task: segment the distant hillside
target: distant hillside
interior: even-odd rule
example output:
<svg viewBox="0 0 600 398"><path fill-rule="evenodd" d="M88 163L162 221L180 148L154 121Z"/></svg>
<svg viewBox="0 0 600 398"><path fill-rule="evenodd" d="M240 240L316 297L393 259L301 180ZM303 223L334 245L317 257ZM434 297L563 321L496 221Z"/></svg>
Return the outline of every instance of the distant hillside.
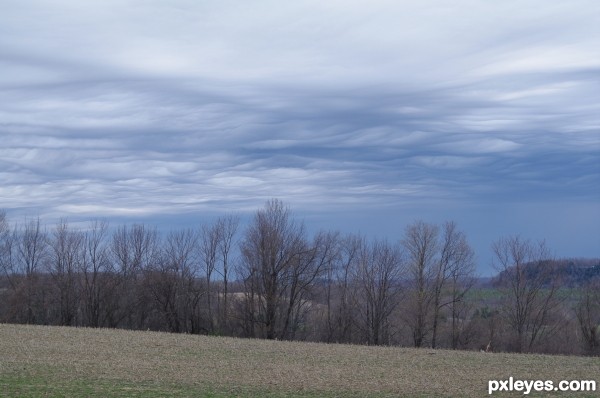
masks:
<svg viewBox="0 0 600 398"><path fill-rule="evenodd" d="M548 261L540 263L525 264L525 273L531 277L536 277L541 274L549 272L545 277L548 282L557 277L563 287L581 287L591 282L600 281L600 259L562 259L560 260ZM496 286L500 285L507 276L507 271L501 271L492 281L492 285Z"/></svg>

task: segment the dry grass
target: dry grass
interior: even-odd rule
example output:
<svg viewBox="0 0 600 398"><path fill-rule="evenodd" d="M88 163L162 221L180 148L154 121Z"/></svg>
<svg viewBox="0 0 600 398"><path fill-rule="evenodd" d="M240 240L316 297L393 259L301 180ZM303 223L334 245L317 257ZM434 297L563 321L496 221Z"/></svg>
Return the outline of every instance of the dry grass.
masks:
<svg viewBox="0 0 600 398"><path fill-rule="evenodd" d="M516 379L561 381L590 379L600 381L600 358L594 358L480 353L437 350L299 343L114 330L10 325L0 324L0 396L299 396L467 396L478 397L487 395L487 381L491 379L508 379L511 375Z"/></svg>

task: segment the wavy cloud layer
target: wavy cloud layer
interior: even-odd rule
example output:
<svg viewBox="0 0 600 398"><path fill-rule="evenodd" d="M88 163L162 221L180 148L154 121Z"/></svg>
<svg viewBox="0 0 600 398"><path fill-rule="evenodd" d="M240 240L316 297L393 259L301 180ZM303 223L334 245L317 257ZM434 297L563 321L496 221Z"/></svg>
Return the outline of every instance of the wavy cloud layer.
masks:
<svg viewBox="0 0 600 398"><path fill-rule="evenodd" d="M152 217L253 210L270 197L279 197L319 224L346 225L345 219L372 210L378 226L356 217L355 230L396 230L372 209L418 218L455 217L486 238L515 225L515 232L554 214L551 230L562 228L575 217L582 220L553 238L584 255L599 255L597 225L600 220L600 59L599 2L582 0L550 5L544 1L458 1L450 7L443 1L353 3L304 0L291 3L263 1L257 3L176 1L139 2L135 1L48 2L7 0L0 16L0 205L11 213L55 217ZM492 216L477 223L473 215L493 212L509 215L494 221ZM550 212L532 216L528 206ZM539 237L548 226L530 232Z"/></svg>

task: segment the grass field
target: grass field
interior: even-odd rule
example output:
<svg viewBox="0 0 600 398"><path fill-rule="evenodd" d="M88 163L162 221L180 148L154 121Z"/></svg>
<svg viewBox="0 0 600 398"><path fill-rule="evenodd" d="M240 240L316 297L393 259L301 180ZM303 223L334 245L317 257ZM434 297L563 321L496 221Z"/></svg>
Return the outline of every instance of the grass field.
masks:
<svg viewBox="0 0 600 398"><path fill-rule="evenodd" d="M354 346L255 340L118 330L9 325L0 324L0 395L11 397L137 397L254 396L319 397L406 396L433 397L437 396L478 397L487 396L487 380L509 378L533 380L595 380L600 383L600 358L571 357L447 351L441 350ZM492 396L522 396L522 393L499 392ZM596 392L576 396L600 396L600 390ZM570 396L574 394L553 393L549 396Z"/></svg>

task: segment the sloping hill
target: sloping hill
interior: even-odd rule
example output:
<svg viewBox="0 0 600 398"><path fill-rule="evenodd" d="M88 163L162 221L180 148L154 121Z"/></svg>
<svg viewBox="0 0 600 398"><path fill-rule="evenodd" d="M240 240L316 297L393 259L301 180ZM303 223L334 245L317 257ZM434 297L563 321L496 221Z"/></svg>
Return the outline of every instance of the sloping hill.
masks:
<svg viewBox="0 0 600 398"><path fill-rule="evenodd" d="M494 354L476 352L457 352L438 350L355 346L256 340L117 330L11 325L0 324L0 396L87 396L91 397L118 396L126 397L199 396L462 396L480 397L487 395L488 380L509 378L533 380L569 380L598 379L600 374L600 358L558 357L538 355ZM596 396L597 392L580 396Z"/></svg>
<svg viewBox="0 0 600 398"><path fill-rule="evenodd" d="M561 286L566 287L576 288L585 286L591 283L600 283L600 259L563 259L559 260L552 260L539 263L529 263L524 265L523 270L527 276L534 279L543 275L544 280L549 284L551 280L555 280L559 282ZM501 285L505 278L509 278L508 273L513 268L500 272L492 281L493 286Z"/></svg>

